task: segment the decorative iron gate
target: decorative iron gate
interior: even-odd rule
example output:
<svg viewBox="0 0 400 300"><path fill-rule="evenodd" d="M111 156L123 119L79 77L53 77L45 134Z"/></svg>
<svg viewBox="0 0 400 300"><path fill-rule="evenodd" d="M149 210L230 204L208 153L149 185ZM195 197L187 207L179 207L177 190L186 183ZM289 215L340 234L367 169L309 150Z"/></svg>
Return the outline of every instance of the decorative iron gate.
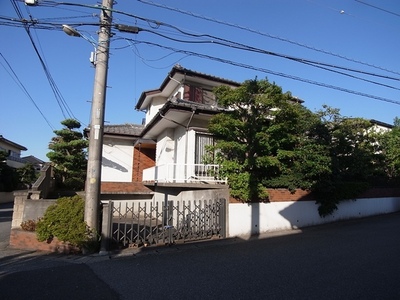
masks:
<svg viewBox="0 0 400 300"><path fill-rule="evenodd" d="M124 246L145 246L157 244L171 244L175 243L215 238L226 238L226 199L221 199L212 200L170 201L166 203L147 201L133 201L125 204L120 203L110 202L111 206L109 212L112 219L112 225L110 226L112 243L122 244Z"/></svg>

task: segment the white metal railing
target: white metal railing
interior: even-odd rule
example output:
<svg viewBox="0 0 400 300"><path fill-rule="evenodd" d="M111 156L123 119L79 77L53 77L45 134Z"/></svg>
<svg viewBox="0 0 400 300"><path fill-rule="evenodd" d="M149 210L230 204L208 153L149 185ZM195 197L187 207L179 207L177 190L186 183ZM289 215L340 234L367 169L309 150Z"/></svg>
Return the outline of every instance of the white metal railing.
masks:
<svg viewBox="0 0 400 300"><path fill-rule="evenodd" d="M159 165L143 170L143 181L146 182L151 181L163 183L213 183L226 184L227 182L226 178L220 178L219 173L219 165L189 164L178 164L173 163L167 164Z"/></svg>

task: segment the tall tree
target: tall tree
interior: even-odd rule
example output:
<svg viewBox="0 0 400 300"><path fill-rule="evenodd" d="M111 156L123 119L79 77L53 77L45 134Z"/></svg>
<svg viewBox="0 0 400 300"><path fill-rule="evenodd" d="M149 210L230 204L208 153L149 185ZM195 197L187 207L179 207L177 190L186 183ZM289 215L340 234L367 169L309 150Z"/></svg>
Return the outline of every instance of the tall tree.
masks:
<svg viewBox="0 0 400 300"><path fill-rule="evenodd" d="M379 143L379 133L374 131L372 122L361 118L350 118L342 116L339 109L324 106L322 110L317 113L321 119L327 131L327 136L329 155L331 162L330 171L328 176L321 177L313 188L316 193L317 201L320 205L319 210L320 215L325 216L330 214L336 209L339 202L343 200L355 199L359 194L368 188L368 186L382 176L382 156Z"/></svg>
<svg viewBox="0 0 400 300"><path fill-rule="evenodd" d="M71 119L66 119L60 123L65 127L60 130L54 130L55 135L49 144L49 148L52 152L47 153L47 156L53 164L55 171L56 182L60 188L65 188L75 190L80 190L84 189L86 174L87 162L85 149L88 147L88 141L83 138L83 134L77 130L82 126L77 120Z"/></svg>
<svg viewBox="0 0 400 300"><path fill-rule="evenodd" d="M281 87L267 81L258 79L245 81L239 88L234 89L224 86L217 88L215 92L219 104L227 109L226 113L219 114L212 118L209 125L209 131L215 135L216 143L212 150L216 153L216 162L222 166L221 171L223 175L227 177L231 190L231 195L243 201L260 201L268 199L267 187L285 187L293 189L300 186L308 187L321 170L325 170L324 164L320 165L316 164L327 159L318 156L324 153L322 146L319 150L313 136L316 131L319 120L315 115L294 100L290 93L283 93ZM312 172L302 173L295 168L301 168L303 159L307 159L308 167ZM299 151L298 146L303 144L317 151Z"/></svg>
<svg viewBox="0 0 400 300"><path fill-rule="evenodd" d="M319 210L320 215L324 216L334 212L340 200L353 199L368 186L371 181L381 174L382 152L379 148L378 135L374 132L370 121L358 118L346 118L340 115L340 110L326 106L321 111L314 113L295 101L289 92L283 93L280 87L265 80L256 80L244 81L239 88L233 89L223 86L214 90L219 104L226 108L226 112L217 115L210 120L209 130L216 138L214 146L210 147L209 162L213 157L215 163L221 165L220 175L227 177L232 196L243 201L262 201L267 199L267 187L286 188L293 191L297 188L308 189L315 192L320 205ZM393 155L399 154L393 146ZM398 135L391 142L397 141Z"/></svg>

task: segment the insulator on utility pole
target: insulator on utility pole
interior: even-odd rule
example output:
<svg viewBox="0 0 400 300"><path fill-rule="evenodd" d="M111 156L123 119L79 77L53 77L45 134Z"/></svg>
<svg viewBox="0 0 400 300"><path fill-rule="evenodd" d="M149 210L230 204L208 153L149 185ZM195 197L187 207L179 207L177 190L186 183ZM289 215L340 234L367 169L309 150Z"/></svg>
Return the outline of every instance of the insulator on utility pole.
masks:
<svg viewBox="0 0 400 300"><path fill-rule="evenodd" d="M114 27L120 31L123 32L127 32L136 34L140 32L138 31L141 31L141 28L135 26L131 26L122 24L118 24Z"/></svg>

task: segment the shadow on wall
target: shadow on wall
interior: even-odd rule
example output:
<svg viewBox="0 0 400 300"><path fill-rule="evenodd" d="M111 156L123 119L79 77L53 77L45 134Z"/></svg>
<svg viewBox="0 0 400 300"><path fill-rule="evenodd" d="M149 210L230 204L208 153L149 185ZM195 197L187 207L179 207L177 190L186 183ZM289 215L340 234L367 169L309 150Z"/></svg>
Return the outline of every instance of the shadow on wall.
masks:
<svg viewBox="0 0 400 300"><path fill-rule="evenodd" d="M128 169L127 169L121 165L115 162L104 157L102 157L102 166L111 168L126 173L124 172L128 172Z"/></svg>

